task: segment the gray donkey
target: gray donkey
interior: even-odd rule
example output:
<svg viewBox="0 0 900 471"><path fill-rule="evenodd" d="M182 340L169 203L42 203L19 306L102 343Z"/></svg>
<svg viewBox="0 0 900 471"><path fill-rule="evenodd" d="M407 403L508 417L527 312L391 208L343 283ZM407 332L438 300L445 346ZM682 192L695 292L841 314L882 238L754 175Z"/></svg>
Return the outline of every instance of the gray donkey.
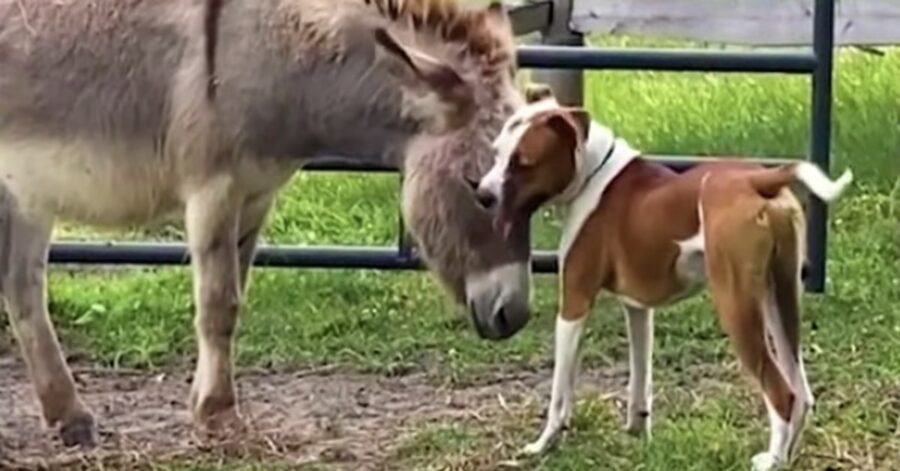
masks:
<svg viewBox="0 0 900 471"><path fill-rule="evenodd" d="M528 227L517 227L508 238L496 231L489 216L476 202L470 182L477 181L492 161L491 141L513 109L523 104L514 84L515 48L509 20L500 6L467 10L447 0L0 0L0 288L47 424L57 427L66 446L95 444L96 422L76 390L47 312L46 279L48 245L55 219L113 227L144 223L173 214L183 214L193 270L198 357L189 403L195 423L205 430L230 430L241 425L232 371L232 339L258 236L277 190L307 161L324 155L396 163L405 170L403 211L425 261L456 300L468 306L478 334L495 340L511 336L528 321L529 276Z"/></svg>

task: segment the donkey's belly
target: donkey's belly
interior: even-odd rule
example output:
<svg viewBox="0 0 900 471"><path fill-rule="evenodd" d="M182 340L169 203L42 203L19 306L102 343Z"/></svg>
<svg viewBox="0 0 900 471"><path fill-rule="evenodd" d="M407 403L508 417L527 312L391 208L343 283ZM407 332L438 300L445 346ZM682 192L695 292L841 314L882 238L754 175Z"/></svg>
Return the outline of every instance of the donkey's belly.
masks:
<svg viewBox="0 0 900 471"><path fill-rule="evenodd" d="M0 134L0 181L15 197L19 206L24 212L95 225L114 226L145 223L162 217L180 207L176 189L178 184L173 165L155 153L152 146L86 142L82 140L27 139L9 139Z"/></svg>

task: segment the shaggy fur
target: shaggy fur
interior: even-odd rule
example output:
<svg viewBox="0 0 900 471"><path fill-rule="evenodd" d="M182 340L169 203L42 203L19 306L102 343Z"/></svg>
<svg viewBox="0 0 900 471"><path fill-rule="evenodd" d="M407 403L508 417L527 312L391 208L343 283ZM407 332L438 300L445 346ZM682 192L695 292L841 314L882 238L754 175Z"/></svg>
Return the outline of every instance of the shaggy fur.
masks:
<svg viewBox="0 0 900 471"><path fill-rule="evenodd" d="M426 261L460 301L466 297L465 280L514 261L528 262L527 230L509 244L493 230L488 216L476 203L464 177L477 178L491 162L491 139L520 98L513 85L515 48L508 20L501 9L465 10L446 0L0 0L0 287L48 424L59 424L65 444L89 444L94 441L94 418L77 394L46 309L46 259L52 227L56 219L116 227L150 222L173 214L184 216L192 258L199 359L189 402L198 423L213 428L240 423L232 376L231 343L259 232L278 189L306 162L321 156L392 162L406 169L403 206L408 225ZM488 288L483 293L526 292ZM496 306L491 298L477 305Z"/></svg>

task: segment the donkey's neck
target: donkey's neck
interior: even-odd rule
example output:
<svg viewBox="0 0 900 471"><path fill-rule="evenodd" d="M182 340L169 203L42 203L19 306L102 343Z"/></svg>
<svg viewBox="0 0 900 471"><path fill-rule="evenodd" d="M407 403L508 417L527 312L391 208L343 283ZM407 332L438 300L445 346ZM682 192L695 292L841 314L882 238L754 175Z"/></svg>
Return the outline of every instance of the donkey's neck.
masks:
<svg viewBox="0 0 900 471"><path fill-rule="evenodd" d="M243 146L253 154L295 160L314 159L320 157L338 157L375 163L396 164L401 151L409 140L419 132L416 123L402 115L400 92L393 79L379 70L370 71L364 78L366 66L350 59L344 64L323 64L299 74L289 70L270 70L265 78L254 79L260 86L251 93L240 93L229 97L223 80L219 101L232 101L238 112L231 116L242 121L234 127L240 130ZM280 90L274 94L268 90Z"/></svg>
<svg viewBox="0 0 900 471"><path fill-rule="evenodd" d="M363 3L342 2L342 16L334 17L337 13L314 2L305 3L304 20L315 23L315 31L328 33L325 38L300 36L278 23L286 21L284 12L276 10L277 2L230 2L221 13L217 51L216 64L217 91L216 100L226 127L238 135L245 150L256 155L299 160L328 156L396 164L409 139L420 133L416 118L404 114L402 84L377 57L370 26L363 17L369 12ZM259 23L279 25L271 32L260 33Z"/></svg>

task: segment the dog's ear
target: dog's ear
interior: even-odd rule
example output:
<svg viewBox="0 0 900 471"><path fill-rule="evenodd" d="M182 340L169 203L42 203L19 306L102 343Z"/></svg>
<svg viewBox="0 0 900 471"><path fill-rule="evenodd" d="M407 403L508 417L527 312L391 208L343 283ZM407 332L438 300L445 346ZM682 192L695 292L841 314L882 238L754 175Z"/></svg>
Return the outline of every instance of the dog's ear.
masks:
<svg viewBox="0 0 900 471"><path fill-rule="evenodd" d="M488 6L482 11L488 21L492 21L494 25L498 24L506 26L510 26L510 19L507 10L502 1L492 0Z"/></svg>
<svg viewBox="0 0 900 471"><path fill-rule="evenodd" d="M559 108L538 115L532 122L530 129L525 132L520 141L519 152L517 153L518 163L524 167L531 167L536 166L548 159L562 158L579 147L583 138L583 133L577 120L567 109Z"/></svg>
<svg viewBox="0 0 900 471"><path fill-rule="evenodd" d="M540 101L555 97L551 87L545 84L537 83L530 83L525 86L524 93L527 105Z"/></svg>
<svg viewBox="0 0 900 471"><path fill-rule="evenodd" d="M589 112L582 108L578 107L569 107L565 109L572 119L573 123L577 126L583 143L587 142L590 136L589 135L591 124L591 118Z"/></svg>

